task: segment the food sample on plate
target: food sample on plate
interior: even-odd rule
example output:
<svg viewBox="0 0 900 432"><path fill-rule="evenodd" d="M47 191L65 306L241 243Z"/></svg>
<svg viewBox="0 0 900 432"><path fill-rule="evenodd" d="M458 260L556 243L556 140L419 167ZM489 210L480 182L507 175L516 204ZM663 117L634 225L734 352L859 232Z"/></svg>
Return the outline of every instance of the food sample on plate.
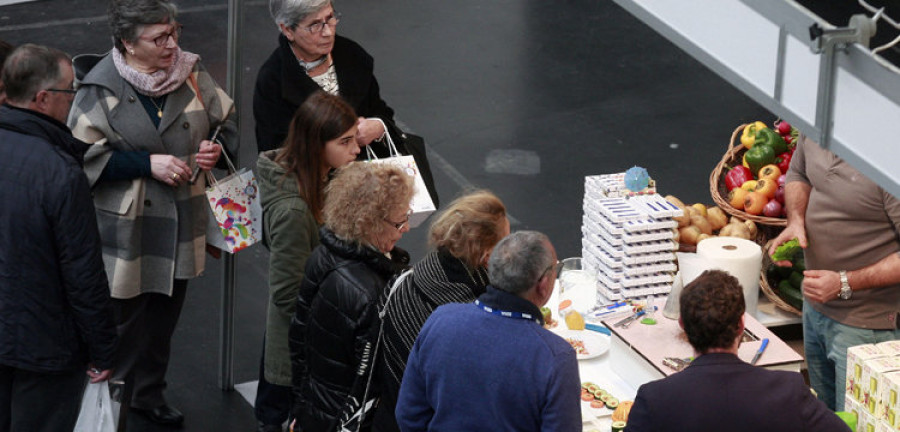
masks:
<svg viewBox="0 0 900 432"><path fill-rule="evenodd" d="M584 355L582 356L590 355L590 352L586 348L583 340L571 338L564 338L573 348L577 355Z"/></svg>
<svg viewBox="0 0 900 432"><path fill-rule="evenodd" d="M618 407L620 403L619 399L614 396L606 390L601 388L597 384L590 382L583 382L581 388L581 399L586 402L589 402L591 407L597 409L604 409L614 410Z"/></svg>

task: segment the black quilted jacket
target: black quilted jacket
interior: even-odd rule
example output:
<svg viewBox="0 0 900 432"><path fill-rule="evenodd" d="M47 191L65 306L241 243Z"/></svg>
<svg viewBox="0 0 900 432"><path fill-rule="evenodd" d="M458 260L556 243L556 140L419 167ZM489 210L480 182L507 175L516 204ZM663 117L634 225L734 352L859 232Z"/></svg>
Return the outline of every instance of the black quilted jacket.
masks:
<svg viewBox="0 0 900 432"><path fill-rule="evenodd" d="M329 229L323 228L319 232L321 243L307 260L306 275L301 284L296 310L289 333L291 354L294 401L293 413L303 431L334 431L343 412L352 398L361 399L371 365L368 356L374 348L374 337L378 327L378 300L389 281L408 266L409 255L397 247L391 252L392 260L372 249L340 240Z"/></svg>
<svg viewBox="0 0 900 432"><path fill-rule="evenodd" d="M64 124L36 112L3 105L0 109L0 203L0 285L0 364L37 372L73 371L87 366L89 361L103 370L112 367L116 338L107 278L101 256L101 247L92 197L81 163L86 144L74 138Z"/></svg>

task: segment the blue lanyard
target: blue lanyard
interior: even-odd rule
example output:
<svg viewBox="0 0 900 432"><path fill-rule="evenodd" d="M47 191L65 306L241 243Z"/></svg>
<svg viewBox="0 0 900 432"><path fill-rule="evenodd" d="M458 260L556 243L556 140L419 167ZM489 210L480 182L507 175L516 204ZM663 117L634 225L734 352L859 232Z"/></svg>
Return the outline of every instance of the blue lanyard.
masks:
<svg viewBox="0 0 900 432"><path fill-rule="evenodd" d="M476 299L475 304L480 307L485 311L492 314L504 317L521 319L533 321L538 324L541 325L541 320L528 313L505 311L493 308L485 305Z"/></svg>

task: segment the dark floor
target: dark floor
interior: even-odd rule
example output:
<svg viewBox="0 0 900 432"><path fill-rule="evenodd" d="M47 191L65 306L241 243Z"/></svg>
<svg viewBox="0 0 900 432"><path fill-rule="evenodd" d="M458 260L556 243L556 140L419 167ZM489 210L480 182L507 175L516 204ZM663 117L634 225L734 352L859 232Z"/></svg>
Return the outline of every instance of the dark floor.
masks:
<svg viewBox="0 0 900 432"><path fill-rule="evenodd" d="M378 1L342 0L336 6L344 14L337 31L360 42L374 57L383 95L403 123L426 138L442 202L448 202L465 188L490 188L505 201L515 222L513 229L535 229L549 234L561 257L580 255L582 183L584 175L619 172L635 165L646 166L663 194L675 194L686 202L710 202L708 176L727 147L732 130L740 123L760 119L771 123L774 117L612 2L591 0L542 1L530 0L382 0ZM237 393L218 390L219 264L213 262L207 276L192 283L183 317L175 336L167 398L186 414L186 431L251 431L256 427L251 408ZM52 45L74 54L107 51L110 47L102 0L41 0L30 3L0 7L0 38L18 44L29 42ZM237 383L256 379L265 317L267 253L257 245L237 254L236 324L234 372ZM276 32L267 11L267 1L247 1L243 7L242 166L255 163L251 93L257 69L275 46ZM207 67L224 85L226 66L227 1L180 0L184 32L181 47L201 54ZM425 250L423 227L407 234L402 243L417 259ZM133 416L130 431L159 430Z"/></svg>

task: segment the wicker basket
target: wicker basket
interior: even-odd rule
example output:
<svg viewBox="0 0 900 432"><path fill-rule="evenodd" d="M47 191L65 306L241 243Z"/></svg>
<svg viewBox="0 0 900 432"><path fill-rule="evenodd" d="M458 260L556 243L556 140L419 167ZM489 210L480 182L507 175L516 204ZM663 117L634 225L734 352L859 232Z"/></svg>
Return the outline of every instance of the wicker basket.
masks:
<svg viewBox="0 0 900 432"><path fill-rule="evenodd" d="M778 295L774 290L767 276L767 270L773 263L767 251L771 245L771 239L764 244L763 263L759 282L760 288L769 300L771 301L779 308L797 315L802 315L801 310L798 310L782 299Z"/></svg>
<svg viewBox="0 0 900 432"><path fill-rule="evenodd" d="M728 190L725 184L724 178L728 168L742 163L743 155L746 150L744 146L740 144L740 138L743 128L749 125L745 124L736 128L729 143L729 147L722 159L713 170L710 175L710 193L715 203L725 212L742 219L756 222L754 223L776 227L784 227L788 224L786 218L775 218L749 214L741 210L734 208L725 198L728 194Z"/></svg>

